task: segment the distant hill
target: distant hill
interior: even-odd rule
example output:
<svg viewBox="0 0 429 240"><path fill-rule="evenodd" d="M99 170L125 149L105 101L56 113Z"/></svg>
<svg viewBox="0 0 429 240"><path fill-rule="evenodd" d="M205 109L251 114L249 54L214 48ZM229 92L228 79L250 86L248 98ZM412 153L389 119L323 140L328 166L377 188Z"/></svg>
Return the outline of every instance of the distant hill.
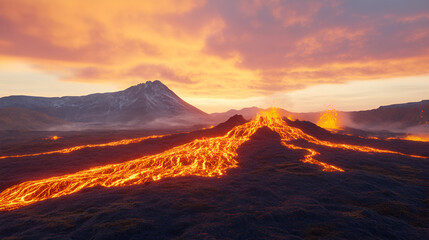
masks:
<svg viewBox="0 0 429 240"><path fill-rule="evenodd" d="M49 128L66 124L66 121L41 113L33 111L27 109L17 108L0 108L0 130L49 130Z"/></svg>
<svg viewBox="0 0 429 240"><path fill-rule="evenodd" d="M233 109L230 110L225 112L218 113L214 113L210 114L210 117L216 122L222 122L226 120L230 117L238 114L239 115L243 116L243 118L248 119L248 120L254 118L258 112L259 112L264 109L256 107L251 107L249 108L244 108L239 110Z"/></svg>
<svg viewBox="0 0 429 240"><path fill-rule="evenodd" d="M382 106L376 109L361 111L348 112L344 111L338 111L338 116L340 121L343 126L367 129L390 130L404 130L410 128L425 126L429 127L429 100L424 100L419 102L415 102ZM214 120L219 122L224 121L229 117L236 114L243 115L244 118L249 119L254 118L258 112L265 109L255 107L238 110L233 109L222 113L214 113L210 115ZM281 115L286 117L289 116L302 120L310 121L317 124L321 112L299 113L290 112L280 108Z"/></svg>
<svg viewBox="0 0 429 240"><path fill-rule="evenodd" d="M85 96L75 96L55 97L49 98L43 97L21 96L12 96L0 98L0 108L10 107L17 108L23 108L42 113L72 122L94 123L92 122L113 123L140 122L147 122L154 119L162 117L172 117L182 115L190 116L188 115L206 116L207 114L187 103L180 98L166 86L157 80L152 82L150 81L134 86L122 91L109 93L98 93Z"/></svg>
<svg viewBox="0 0 429 240"><path fill-rule="evenodd" d="M230 117L234 115L240 115L244 117L245 119L249 120L254 118L258 112L268 109L266 109L255 107L252 107L248 108L244 108L239 110L233 109L230 110L226 112L218 113L214 113L210 114L211 119L216 122L221 122L225 121ZM292 112L279 108L279 112L282 116L286 116L286 117L292 114Z"/></svg>
<svg viewBox="0 0 429 240"><path fill-rule="evenodd" d="M128 128L174 128L195 125L205 126L224 122L232 116L237 114L241 115L246 119L253 119L257 113L264 109L256 107L244 108L240 110L233 109L226 112L207 114L184 101L160 81L155 80L133 86L122 91L107 93L98 93L84 96L46 97L20 96L11 96L0 98L0 109L6 109L1 116L0 129L11 129L36 130L45 129L51 126L58 126L67 122L68 129ZM402 130L410 128L422 128L429 120L429 99L425 101L384 106L372 110L349 112L338 112L338 116L342 125L354 128L382 130ZM295 113L279 108L280 114L284 117L291 116L298 119L317 123L321 112L303 113ZM62 127L55 130L65 129Z"/></svg>
<svg viewBox="0 0 429 240"><path fill-rule="evenodd" d="M429 100L422 100L424 101L390 105L386 106L382 106L376 109L364 111L349 112L349 116L351 121L356 124L360 126L364 126L370 128L392 128L401 129L423 125L427 125L429 120Z"/></svg>

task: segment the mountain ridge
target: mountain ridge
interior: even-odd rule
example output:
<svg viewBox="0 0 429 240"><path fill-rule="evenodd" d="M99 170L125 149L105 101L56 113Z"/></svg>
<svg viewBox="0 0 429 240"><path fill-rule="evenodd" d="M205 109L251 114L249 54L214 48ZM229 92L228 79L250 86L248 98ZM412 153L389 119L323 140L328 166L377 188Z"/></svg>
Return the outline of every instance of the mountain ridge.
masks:
<svg viewBox="0 0 429 240"><path fill-rule="evenodd" d="M38 97L17 95L0 98L0 108L11 107L18 108L22 108L42 113L71 122L126 122L135 121L146 122L161 117L169 117L181 115L196 115L205 116L207 114L186 102L179 97L159 80L155 80L133 86L121 91L104 93L97 93L81 96L45 97Z"/></svg>
<svg viewBox="0 0 429 240"><path fill-rule="evenodd" d="M17 129L37 129L37 126L46 126L47 122L51 121L53 125L59 126L59 120L69 123L71 128L80 128L84 124L82 129L95 128L138 128L144 126L149 128L170 127L200 124L210 125L222 122L234 115L239 114L246 119L253 119L259 111L266 109L253 106L241 109L231 109L225 112L207 114L183 100L159 80L156 80L138 84L116 92L96 93L80 96L46 97L15 95L0 98L0 109L10 108L15 109L25 109L30 110L26 114L35 120L34 123L18 117L14 124L9 120L0 124L0 129L8 129L8 126L15 126L19 122L27 124L27 128L22 126ZM338 116L343 126L366 129L402 130L408 128L426 126L429 119L429 99L420 101L387 105L368 110L354 111L338 111ZM316 123L320 116L321 112L295 113L279 108L280 114L284 117L291 117ZM2 114L14 114L14 110L6 110ZM46 121L48 116L53 118ZM36 112L42 114L37 116Z"/></svg>
<svg viewBox="0 0 429 240"><path fill-rule="evenodd" d="M404 130L408 128L426 125L429 120L429 100L424 100L417 102L410 102L387 105L368 110L354 111L337 111L340 122L349 127L355 127L367 129L396 130ZM247 119L254 118L259 111L267 109L255 107L251 107L247 108L243 108L238 110L232 109L225 112L215 113L209 114L217 121L219 121L227 118L227 116L234 114L241 114ZM292 116L294 118L309 121L316 123L323 111L319 112L298 113L279 108L280 114L284 117Z"/></svg>

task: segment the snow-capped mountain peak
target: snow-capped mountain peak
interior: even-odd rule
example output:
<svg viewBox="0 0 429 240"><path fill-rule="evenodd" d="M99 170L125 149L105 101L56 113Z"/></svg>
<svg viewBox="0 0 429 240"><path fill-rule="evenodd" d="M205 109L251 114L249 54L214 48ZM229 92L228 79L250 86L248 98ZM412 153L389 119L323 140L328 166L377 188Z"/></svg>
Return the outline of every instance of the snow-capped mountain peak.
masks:
<svg viewBox="0 0 429 240"><path fill-rule="evenodd" d="M70 96L49 98L26 96L12 96L0 98L0 108L9 107L14 107L23 108L39 112L62 119L73 122L110 122L147 121L160 117L170 117L180 115L206 115L205 113L189 104L185 102L159 80L155 80L133 86L122 91L107 93L99 93L83 96Z"/></svg>

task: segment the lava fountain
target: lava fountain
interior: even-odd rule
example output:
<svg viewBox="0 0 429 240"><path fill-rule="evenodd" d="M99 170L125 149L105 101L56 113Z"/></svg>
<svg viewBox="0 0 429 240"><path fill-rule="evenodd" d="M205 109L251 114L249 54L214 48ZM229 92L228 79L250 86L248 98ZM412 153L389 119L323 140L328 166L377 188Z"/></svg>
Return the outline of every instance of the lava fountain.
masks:
<svg viewBox="0 0 429 240"><path fill-rule="evenodd" d="M170 177L193 175L207 177L218 177L225 174L228 169L238 167L237 155L237 149L245 142L260 128L266 126L280 135L282 145L288 148L306 150L307 153L301 161L306 163L315 164L322 167L323 171L331 172L335 171L344 172L342 168L316 160L315 156L319 154L315 149L301 147L294 144L294 140L302 140L319 145L335 148L356 151L407 155L397 152L372 148L371 147L332 143L327 141L323 141L305 133L298 128L289 126L280 116L275 108L258 114L256 119L235 127L224 136L218 137L196 139L191 142L170 149L158 154L146 156L119 164L112 164L93 168L66 175L25 182L9 187L0 193L0 211L6 211L15 209L47 199L54 198L75 193L83 189L96 186L113 187L135 185ZM120 141L114 144L123 145ZM406 155L413 157L422 157L420 156ZM141 141L137 139L129 142Z"/></svg>
<svg viewBox="0 0 429 240"><path fill-rule="evenodd" d="M318 122L317 121L317 125L323 128L332 129L341 129L340 124L340 122L338 118L338 113L335 111L337 110L331 109L333 110L328 110L323 113L320 114L320 118Z"/></svg>

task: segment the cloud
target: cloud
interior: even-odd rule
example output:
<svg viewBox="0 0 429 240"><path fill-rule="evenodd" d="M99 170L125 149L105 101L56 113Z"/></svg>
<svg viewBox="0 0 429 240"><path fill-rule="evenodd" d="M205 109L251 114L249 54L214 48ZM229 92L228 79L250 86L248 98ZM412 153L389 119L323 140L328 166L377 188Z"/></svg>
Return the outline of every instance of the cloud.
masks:
<svg viewBox="0 0 429 240"><path fill-rule="evenodd" d="M158 79L164 82L180 94L189 97L210 97L237 98L291 91L325 83L341 83L352 80L366 80L421 75L429 73L429 2L425 0L401 1L338 0L280 1L276 0L204 1L185 0L129 1L97 0L92 1L16 0L1 0L0 23L2 27L0 38L0 62L16 61L37 66L40 71L54 73L62 80L82 82L109 82L125 86L144 81Z"/></svg>
<svg viewBox="0 0 429 240"><path fill-rule="evenodd" d="M113 69L109 69L98 67L94 67L80 68L71 71L70 75L68 76L68 80L75 81L76 79L80 79L80 81L95 81L99 79L105 80L112 79L137 79L137 81L147 79L168 79L173 82L184 83L193 83L189 76L179 74L170 68L160 65L140 65L134 66L129 69L122 69L118 70Z"/></svg>
<svg viewBox="0 0 429 240"><path fill-rule="evenodd" d="M429 19L421 16L414 21L405 22L400 19L426 13L429 9L429 4L418 0L420 8L406 4L398 3L396 7L382 8L380 4L371 2L356 4L349 1L264 1L250 14L240 14L240 7L229 7L233 10L224 13L223 17L226 23L224 29L208 39L207 51L222 57L227 58L232 54L238 55L242 61L238 66L242 68L262 70L271 75L269 70L300 73L313 72L325 72L315 77L325 78L326 71L319 71L327 66L334 71L327 76L338 75L338 68L347 79L347 69L350 64L355 65L354 69L360 64L366 69L365 62L372 61L373 71L375 67L379 70L374 72L376 76L383 72L386 63L392 64L392 60L407 59L412 65L404 66L398 62L404 70L410 67L410 71L394 72L393 75L400 74L415 74L428 73L424 69L428 66L427 55L429 48L426 44L429 40ZM427 60L420 62L418 71L413 65L416 64L411 59ZM252 6L255 1L243 1L237 4ZM392 2L381 1L387 6L393 6ZM399 19L392 18L395 14L399 15ZM367 73L366 77L361 78L371 78L371 74ZM406 12L410 15L406 15L398 10ZM296 20L294 16L301 16ZM366 71L362 68L360 72Z"/></svg>
<svg viewBox="0 0 429 240"><path fill-rule="evenodd" d="M133 76L140 77L144 79L152 79L156 78L161 79L169 79L172 81L174 81L182 83L192 83L192 80L188 77L190 76L180 75L176 73L171 69L167 67L159 65L139 65L129 70L126 74L128 76Z"/></svg>

